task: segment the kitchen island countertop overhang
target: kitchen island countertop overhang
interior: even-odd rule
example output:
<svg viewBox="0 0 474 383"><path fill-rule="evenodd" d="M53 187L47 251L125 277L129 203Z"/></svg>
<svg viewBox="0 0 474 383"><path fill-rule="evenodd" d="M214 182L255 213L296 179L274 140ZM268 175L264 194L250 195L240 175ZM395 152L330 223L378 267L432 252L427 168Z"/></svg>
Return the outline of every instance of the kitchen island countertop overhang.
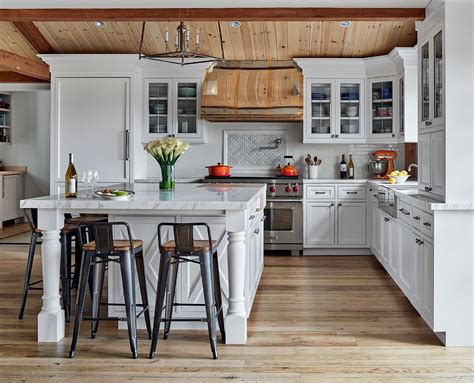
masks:
<svg viewBox="0 0 474 383"><path fill-rule="evenodd" d="M145 258L149 256L148 263L150 272L147 278L150 302L154 302L157 270L159 255L156 236L157 224L163 222L209 222L213 238L217 239L223 237L218 251L221 262L219 268L223 284L223 294L226 305L226 343L235 344L245 344L247 335L247 320L263 268L263 211L266 203L265 184L226 184L212 185L192 183L188 184L177 184L174 192L160 192L157 184L123 184L111 185L106 187L135 191L135 195L128 200L122 201L103 200L99 197L87 198L80 192L78 198L68 199L61 194L22 200L21 207L38 209L38 226L43 232L42 257L43 289L43 305L38 317L38 342L59 342L65 335L64 313L60 304L60 230L64 221L64 213L98 213L109 214L109 221L125 221L129 223L134 237L144 240ZM202 295L196 283L192 282L186 287L183 282L183 298L199 301ZM109 278L109 297L121 299L120 287L113 284L114 278ZM183 280L197 277L192 269L187 270L183 269ZM109 273L119 272L112 268ZM197 312L190 315L201 315Z"/></svg>

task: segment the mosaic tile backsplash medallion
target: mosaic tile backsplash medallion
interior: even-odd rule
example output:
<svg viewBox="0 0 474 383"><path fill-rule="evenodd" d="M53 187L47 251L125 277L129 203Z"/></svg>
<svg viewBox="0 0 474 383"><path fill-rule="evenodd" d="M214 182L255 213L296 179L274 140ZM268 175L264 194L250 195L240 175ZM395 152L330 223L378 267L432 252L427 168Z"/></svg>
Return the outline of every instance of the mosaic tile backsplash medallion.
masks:
<svg viewBox="0 0 474 383"><path fill-rule="evenodd" d="M268 169L275 168L280 162L287 151L287 137L286 132L278 131L261 132L245 131L226 131L224 136L225 142L224 154L226 163L236 168L243 168L256 167ZM277 144L278 140L281 140L281 144Z"/></svg>

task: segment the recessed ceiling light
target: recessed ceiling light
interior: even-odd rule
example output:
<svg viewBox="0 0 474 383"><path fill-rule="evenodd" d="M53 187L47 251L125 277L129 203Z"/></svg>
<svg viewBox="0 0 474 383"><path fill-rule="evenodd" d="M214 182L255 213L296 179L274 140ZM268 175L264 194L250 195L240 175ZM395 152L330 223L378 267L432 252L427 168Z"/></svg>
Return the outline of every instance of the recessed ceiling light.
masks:
<svg viewBox="0 0 474 383"><path fill-rule="evenodd" d="M227 24L231 27L237 28L241 26L241 22L239 21L231 21Z"/></svg>
<svg viewBox="0 0 474 383"><path fill-rule="evenodd" d="M346 28L352 26L352 22L348 21L341 21L340 20L339 25L342 27Z"/></svg>
<svg viewBox="0 0 474 383"><path fill-rule="evenodd" d="M96 27L100 28L104 28L107 25L105 21L96 21L95 23Z"/></svg>

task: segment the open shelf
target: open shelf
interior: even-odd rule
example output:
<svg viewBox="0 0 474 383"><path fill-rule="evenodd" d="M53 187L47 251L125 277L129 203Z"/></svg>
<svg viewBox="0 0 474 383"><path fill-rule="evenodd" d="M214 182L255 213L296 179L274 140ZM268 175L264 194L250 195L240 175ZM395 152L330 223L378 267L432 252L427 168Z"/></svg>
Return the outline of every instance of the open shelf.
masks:
<svg viewBox="0 0 474 383"><path fill-rule="evenodd" d="M374 103L384 103L393 102L393 99L391 98L389 99L377 99L371 101Z"/></svg>

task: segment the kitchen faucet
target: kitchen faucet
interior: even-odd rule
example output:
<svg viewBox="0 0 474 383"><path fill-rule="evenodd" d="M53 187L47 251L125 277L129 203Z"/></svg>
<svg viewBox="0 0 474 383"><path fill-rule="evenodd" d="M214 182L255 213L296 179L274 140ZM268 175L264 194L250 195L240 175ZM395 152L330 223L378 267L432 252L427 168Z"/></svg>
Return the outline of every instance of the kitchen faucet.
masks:
<svg viewBox="0 0 474 383"><path fill-rule="evenodd" d="M418 170L418 165L414 163L410 163L412 164L409 164L408 168L408 172L410 172L412 167L416 167Z"/></svg>

